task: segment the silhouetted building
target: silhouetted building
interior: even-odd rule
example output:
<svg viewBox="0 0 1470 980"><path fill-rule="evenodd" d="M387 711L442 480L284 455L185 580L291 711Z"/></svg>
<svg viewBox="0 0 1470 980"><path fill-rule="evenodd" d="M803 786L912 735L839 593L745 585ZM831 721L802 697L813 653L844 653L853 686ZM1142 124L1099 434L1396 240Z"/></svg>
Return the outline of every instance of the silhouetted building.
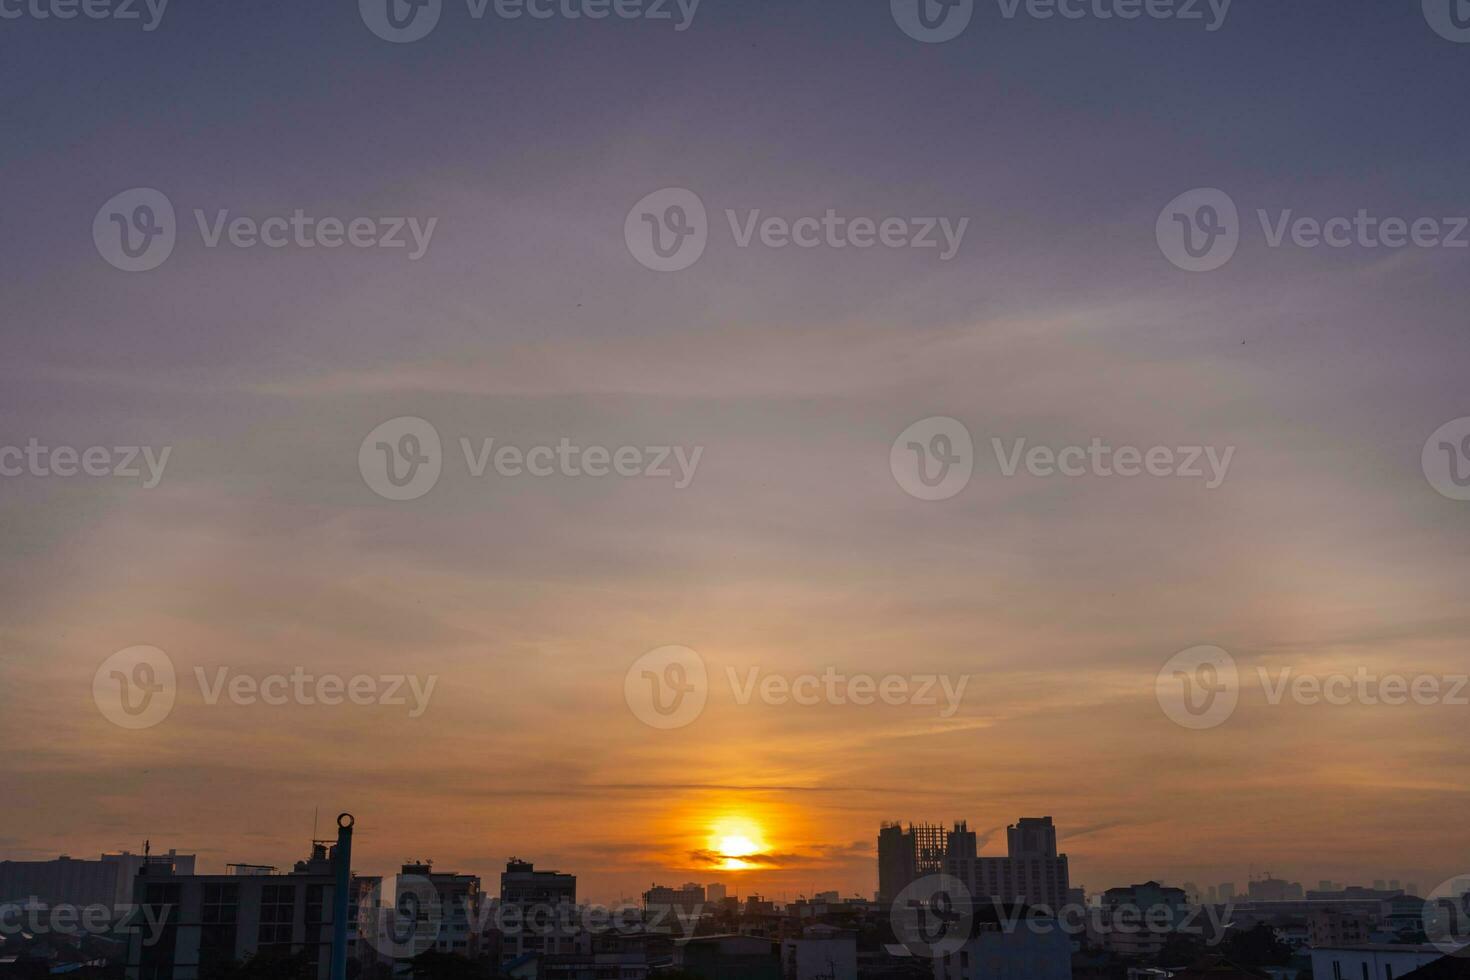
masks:
<svg viewBox="0 0 1470 980"><path fill-rule="evenodd" d="M1251 881L1248 886L1248 897L1253 902L1273 902L1298 901L1303 899L1304 893L1302 886L1298 883L1268 877L1264 879Z"/></svg>
<svg viewBox="0 0 1470 980"><path fill-rule="evenodd" d="M334 878L330 844L314 841L311 859L297 863L292 873L278 874L271 866L229 865L233 872L221 875L184 874L165 864L144 864L134 882L133 902L140 907L138 930L130 938L126 972L127 980L190 980L256 954L292 954L304 952L317 977L326 980L330 972ZM354 876L349 915L349 956L361 955L358 927L360 907L367 904L380 879ZM155 922L161 926L155 935L149 924Z"/></svg>
<svg viewBox="0 0 1470 980"><path fill-rule="evenodd" d="M1432 945L1392 944L1359 944L1354 946L1316 948L1312 950L1312 976L1318 980L1358 980L1362 977L1378 980L1389 977L1405 978L1415 971L1444 957L1444 952Z"/></svg>
<svg viewBox="0 0 1470 980"><path fill-rule="evenodd" d="M782 964L778 944L768 939L743 935L722 935L695 938L677 948L674 965L706 980L783 980Z"/></svg>
<svg viewBox="0 0 1470 980"><path fill-rule="evenodd" d="M414 915L437 927L429 940L432 950L474 958L479 952L478 922L481 897L481 881L478 876L451 872L434 872L432 862L412 862L402 865L395 887L397 916L403 918ZM407 922L400 922L400 929L411 928Z"/></svg>
<svg viewBox="0 0 1470 980"><path fill-rule="evenodd" d="M643 895L644 909L649 912L666 915L681 915L686 917L699 915L704 909L706 902L705 887L695 883L686 883L677 889L661 886L654 886Z"/></svg>
<svg viewBox="0 0 1470 980"><path fill-rule="evenodd" d="M910 824L907 829L895 822L881 825L878 841L879 885L878 901L883 904L891 903L910 884L923 877L943 873L952 842L961 847L967 833L972 854L975 836L968 832L965 823L956 823L954 831L946 831L942 826L931 824Z"/></svg>
<svg viewBox="0 0 1470 980"><path fill-rule="evenodd" d="M1007 909L993 905L976 909L968 938L959 949L933 960L933 980L1072 980L1072 940L1050 916L1012 906Z"/></svg>
<svg viewBox="0 0 1470 980"><path fill-rule="evenodd" d="M40 861L0 861L0 902L37 899L50 906L105 907L112 909L130 904L133 898L133 880L145 862L155 864L185 875L194 873L195 855L178 853L172 849L166 853L145 855L125 851L101 855L99 860L74 859L64 855L54 860Z"/></svg>
<svg viewBox="0 0 1470 980"><path fill-rule="evenodd" d="M962 881L976 902L1021 903L1046 906L1054 912L1067 904L1071 890L1067 855L1058 853L1056 831L1051 817L1025 818L1007 828L1009 851L1007 857L985 857L976 855L975 836L959 823L951 837L951 853L944 862L946 872Z"/></svg>
<svg viewBox="0 0 1470 980"><path fill-rule="evenodd" d="M563 902L576 904L576 876L552 871L536 871L532 862L511 858L501 876L501 902L519 904L557 904Z"/></svg>
<svg viewBox="0 0 1470 980"><path fill-rule="evenodd" d="M1140 884L1109 889L1102 896L1103 917L1101 931L1095 938L1108 951L1127 958L1150 957L1156 955L1164 948L1169 934L1185 921L1189 914L1189 900L1183 889L1164 886L1154 880Z"/></svg>
<svg viewBox="0 0 1470 980"><path fill-rule="evenodd" d="M1372 918L1366 913L1350 909L1320 908L1311 911L1307 918L1307 932L1308 944L1312 947L1333 947L1359 945L1369 942L1373 924Z"/></svg>
<svg viewBox="0 0 1470 980"><path fill-rule="evenodd" d="M806 930L800 938L784 939L781 944L781 957L785 980L857 980L857 934L843 933L839 930L818 926Z"/></svg>
<svg viewBox="0 0 1470 980"><path fill-rule="evenodd" d="M1040 818L1021 818L1018 823L1007 827L1008 853L1010 857L1033 857L1056 858L1058 855L1056 831L1051 816Z"/></svg>

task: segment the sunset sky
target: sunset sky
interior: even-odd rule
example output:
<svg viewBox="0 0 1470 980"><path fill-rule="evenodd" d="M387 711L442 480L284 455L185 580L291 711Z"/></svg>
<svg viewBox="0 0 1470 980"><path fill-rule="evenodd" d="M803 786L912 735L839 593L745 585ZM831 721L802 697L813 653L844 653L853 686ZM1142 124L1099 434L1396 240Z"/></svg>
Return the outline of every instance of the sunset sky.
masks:
<svg viewBox="0 0 1470 980"><path fill-rule="evenodd" d="M386 874L411 857L491 877L513 855L580 876L580 897L606 901L690 879L791 898L823 889L872 895L879 822L968 820L998 856L1017 817L1053 815L1077 885L1245 881L1252 870L1302 880L1437 882L1470 871L1466 705L1270 705L1256 670L1449 676L1468 671L1470 504L1435 493L1420 465L1429 434L1470 411L1470 249L1269 248L1255 212L1443 218L1469 214L1463 94L1470 48L1435 35L1414 3L1237 0L1219 31L1176 21L1008 20L988 1L959 39L921 44L897 29L886 0L703 0L693 22L473 20L452 0L429 38L391 45L367 30L354 3L175 3L155 31L111 22L0 21L0 233L0 445L172 447L163 479L0 477L0 598L0 859L177 847L214 871L233 861L283 865L304 857L314 812L356 814L358 871ZM816 215L969 217L961 251L738 248L723 212ZM205 248L193 209L209 214L437 217L429 251ZM693 480L470 475L458 440L703 449ZM991 447L1027 444L1236 447L1222 486L1186 479L1004 476ZM208 704L192 678L228 672L437 677L421 717L401 706ZM960 706L739 703L727 678L769 673L968 677ZM1245 675L1238 712L1218 729L1188 731L1160 711L1154 679L1170 656L1202 643L1229 650ZM90 229L103 202L134 186L161 189L179 211L178 248L159 269L131 275L100 258ZM687 271L649 272L629 254L623 222L638 199L667 186L693 189L710 209L709 249ZM1234 260L1209 274L1175 269L1154 240L1159 209L1185 190L1227 190L1245 226ZM113 652L142 644L167 652L182 681L170 717L145 731L110 724L92 698L93 673ZM916 500L889 472L890 446L909 425L935 415L963 421L977 448L973 480L951 500ZM443 476L420 500L384 500L358 470L359 446L377 425L403 415L429 420L444 440ZM624 700L629 667L666 644L697 650L709 668L708 706L686 728L650 728Z"/></svg>

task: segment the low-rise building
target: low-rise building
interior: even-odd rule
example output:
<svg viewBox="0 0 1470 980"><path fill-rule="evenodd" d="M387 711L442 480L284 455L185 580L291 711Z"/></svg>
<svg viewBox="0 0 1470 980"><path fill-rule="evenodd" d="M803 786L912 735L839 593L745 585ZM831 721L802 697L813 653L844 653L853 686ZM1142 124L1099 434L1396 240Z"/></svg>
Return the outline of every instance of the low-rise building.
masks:
<svg viewBox="0 0 1470 980"><path fill-rule="evenodd" d="M791 938L781 941L781 957L785 980L857 980L857 938L855 934L843 933L839 930L819 926L807 929L800 938Z"/></svg>
<svg viewBox="0 0 1470 980"><path fill-rule="evenodd" d="M304 953L316 976L325 980L330 974L334 892L333 847L327 842L313 842L312 856L288 873L278 874L272 866L231 865L225 875L184 874L165 864L144 864L134 882L133 901L146 920L162 924L157 934L141 929L130 937L126 971L127 980L197 980L204 972L257 955ZM371 903L371 893L381 884L378 878L353 877L349 916L349 957L361 956L358 927L360 908Z"/></svg>
<svg viewBox="0 0 1470 980"><path fill-rule="evenodd" d="M1312 971L1315 980L1401 980L1416 970L1444 957L1444 951L1432 945L1424 944L1361 944L1349 946L1325 946L1312 950Z"/></svg>

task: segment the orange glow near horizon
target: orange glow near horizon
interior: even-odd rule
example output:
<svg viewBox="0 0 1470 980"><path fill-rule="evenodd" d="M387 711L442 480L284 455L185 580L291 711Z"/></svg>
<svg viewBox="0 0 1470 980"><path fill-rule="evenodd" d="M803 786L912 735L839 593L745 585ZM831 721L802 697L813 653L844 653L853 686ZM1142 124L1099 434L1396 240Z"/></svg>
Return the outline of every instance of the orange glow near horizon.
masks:
<svg viewBox="0 0 1470 980"><path fill-rule="evenodd" d="M720 859L717 869L728 871L755 870L764 866L758 857L769 850L763 829L755 820L742 816L725 816L716 821L711 828L707 848Z"/></svg>

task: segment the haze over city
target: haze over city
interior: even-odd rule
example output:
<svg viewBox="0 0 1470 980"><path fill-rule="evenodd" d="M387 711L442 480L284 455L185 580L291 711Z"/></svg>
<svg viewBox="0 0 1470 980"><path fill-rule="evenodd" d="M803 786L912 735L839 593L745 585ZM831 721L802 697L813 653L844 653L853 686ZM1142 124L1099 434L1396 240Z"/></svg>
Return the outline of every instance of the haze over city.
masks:
<svg viewBox="0 0 1470 980"><path fill-rule="evenodd" d="M356 870L386 875L410 859L489 876L517 854L578 875L582 896L608 903L658 883L723 881L738 895L875 894L877 830L884 821L969 821L985 854L1004 854L1005 827L1024 815L1054 816L1075 884L1403 879L1431 885L1466 873L1466 515L1430 462L1467 417L1470 287L1452 216L1465 214L1463 90L1470 48L1439 35L1416 4L1234 3L1218 21L1010 18L982 3L965 34L935 45L908 35L886 3L704 2L665 19L475 19L450 2L428 37L391 44L350 5L170 4L156 28L27 16L1 23L4 140L3 335L0 508L2 857L28 861L165 843L217 873L230 861L289 866L341 810L357 817ZM1194 272L1163 243L1172 201L1194 189L1221 190L1238 209L1238 249L1219 267ZM166 719L127 728L98 703L108 657L140 646L162 651L175 672ZM1239 674L1229 718L1191 729L1165 707L1171 657L1200 646L1225 650ZM705 671L697 717L661 728L638 705L646 654L672 645L694 651ZM1442 222L1443 247L1300 246L1288 222L1358 216ZM695 215L670 188L707 208L699 258L668 271L633 239L646 215L656 237ZM161 232L162 205L131 190L154 189L175 211L170 256L135 274L101 235ZM944 490L902 470L911 445L945 460L965 432L969 478ZM323 245L322 218L362 226L377 246ZM399 461L434 461L429 490L393 481ZM1395 702L1385 678L1434 680L1434 696ZM1292 686L1347 676L1339 704ZM896 215L903 246L861 243ZM110 478L80 468L90 448L106 448Z"/></svg>

